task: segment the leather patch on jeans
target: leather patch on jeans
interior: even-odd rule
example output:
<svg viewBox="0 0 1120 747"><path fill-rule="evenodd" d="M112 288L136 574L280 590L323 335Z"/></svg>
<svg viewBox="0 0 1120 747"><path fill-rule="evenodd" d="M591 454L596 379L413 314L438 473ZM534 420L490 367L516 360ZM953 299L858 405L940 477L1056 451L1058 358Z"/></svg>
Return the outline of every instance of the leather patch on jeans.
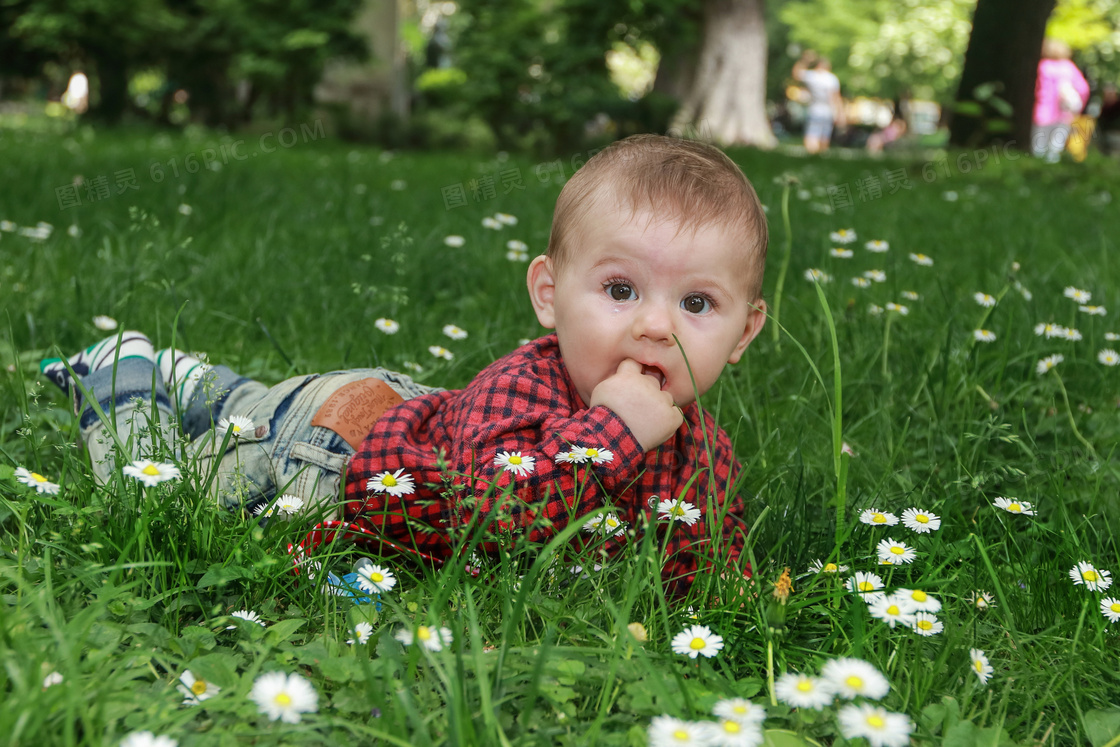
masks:
<svg viewBox="0 0 1120 747"><path fill-rule="evenodd" d="M344 385L331 395L315 414L310 425L325 427L339 435L357 451L375 423L385 411L403 402L403 398L390 386L380 379L369 378Z"/></svg>

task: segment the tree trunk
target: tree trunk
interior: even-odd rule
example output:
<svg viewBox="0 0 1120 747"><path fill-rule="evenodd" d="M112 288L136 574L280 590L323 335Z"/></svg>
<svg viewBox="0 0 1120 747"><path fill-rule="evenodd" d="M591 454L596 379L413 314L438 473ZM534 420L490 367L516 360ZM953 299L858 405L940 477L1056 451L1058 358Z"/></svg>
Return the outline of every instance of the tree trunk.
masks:
<svg viewBox="0 0 1120 747"><path fill-rule="evenodd" d="M766 87L767 45L763 0L705 0L702 39L694 75L670 130L682 134L692 132L723 145L750 145L767 148L776 144L766 112Z"/></svg>
<svg viewBox="0 0 1120 747"><path fill-rule="evenodd" d="M90 115L93 119L114 125L120 122L128 106L128 77L127 64L124 58L106 50L93 50L93 56L96 63L99 96L97 106L91 109Z"/></svg>
<svg viewBox="0 0 1120 747"><path fill-rule="evenodd" d="M1055 6L1055 0L978 0L957 98L958 107L951 121L950 142L955 145L969 147L984 145L994 141L1008 141L1029 152L1037 69L1047 21ZM991 105L988 95L977 96L977 87L983 84L994 84L994 94L1011 106L1010 130L991 126L992 120L1001 117L998 108Z"/></svg>

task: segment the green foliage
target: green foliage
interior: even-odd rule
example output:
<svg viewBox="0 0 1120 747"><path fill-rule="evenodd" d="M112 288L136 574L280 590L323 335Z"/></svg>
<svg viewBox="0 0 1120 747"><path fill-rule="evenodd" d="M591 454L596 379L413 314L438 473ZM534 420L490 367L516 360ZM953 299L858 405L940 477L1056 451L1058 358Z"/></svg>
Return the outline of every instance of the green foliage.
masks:
<svg viewBox="0 0 1120 747"><path fill-rule="evenodd" d="M1047 35L1063 40L1074 50L1074 59L1090 79L1096 82L1115 81L1120 77L1120 46L1117 34L1120 29L1120 4L1114 0L1060 0L1048 22L1046 31Z"/></svg>

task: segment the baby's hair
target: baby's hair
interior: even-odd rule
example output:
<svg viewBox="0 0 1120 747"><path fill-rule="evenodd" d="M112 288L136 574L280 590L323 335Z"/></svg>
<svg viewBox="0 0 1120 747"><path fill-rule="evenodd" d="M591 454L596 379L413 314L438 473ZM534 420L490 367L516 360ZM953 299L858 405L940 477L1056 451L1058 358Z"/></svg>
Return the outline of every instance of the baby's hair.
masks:
<svg viewBox="0 0 1120 747"><path fill-rule="evenodd" d="M593 211L613 208L617 205L628 207L632 216L645 209L658 220L673 220L679 223L679 230L693 230L715 224L742 235L742 250L751 281L751 302L760 297L768 240L766 219L755 191L739 167L718 148L698 141L649 134L632 136L612 144L592 157L564 186L557 201L547 253L557 271L578 250L582 223Z"/></svg>

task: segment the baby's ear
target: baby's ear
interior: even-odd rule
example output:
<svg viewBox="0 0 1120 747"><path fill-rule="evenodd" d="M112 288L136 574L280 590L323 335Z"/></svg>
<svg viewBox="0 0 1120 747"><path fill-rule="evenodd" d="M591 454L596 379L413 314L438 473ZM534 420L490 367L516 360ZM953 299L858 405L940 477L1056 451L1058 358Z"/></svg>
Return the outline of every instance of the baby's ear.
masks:
<svg viewBox="0 0 1120 747"><path fill-rule="evenodd" d="M749 345L762 329L765 323L767 307L765 301L760 298L753 304L748 316L743 335L732 352L728 360L731 365L738 362Z"/></svg>
<svg viewBox="0 0 1120 747"><path fill-rule="evenodd" d="M527 285L531 301L539 322L545 329L555 329L555 314L554 303L556 282L550 257L541 255L533 259L527 270Z"/></svg>

